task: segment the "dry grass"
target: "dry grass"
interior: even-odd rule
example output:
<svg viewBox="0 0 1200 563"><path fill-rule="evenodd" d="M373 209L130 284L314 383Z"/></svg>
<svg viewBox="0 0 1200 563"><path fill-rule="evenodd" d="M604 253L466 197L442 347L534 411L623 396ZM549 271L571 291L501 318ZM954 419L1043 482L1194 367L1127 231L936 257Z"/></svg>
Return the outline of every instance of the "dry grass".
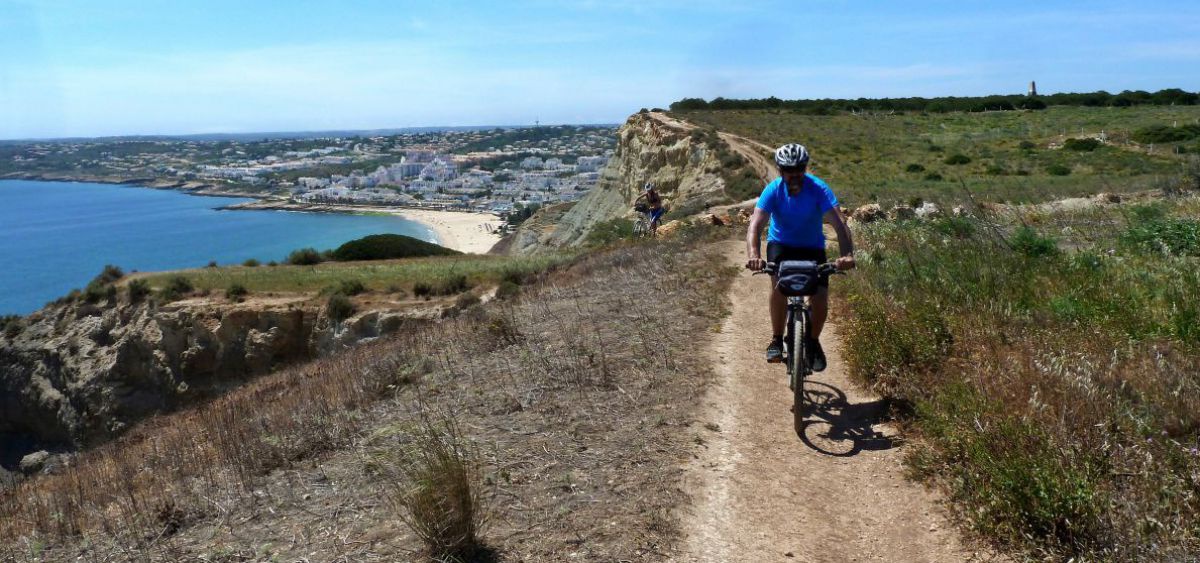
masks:
<svg viewBox="0 0 1200 563"><path fill-rule="evenodd" d="M369 469L384 481L388 496L398 513L399 519L424 543L430 558L440 561L477 561L490 558L490 552L481 539L491 514L493 496L485 481L482 456L478 447L468 440L452 415L443 413L435 416L427 415L408 425L396 428L386 428L376 431L369 440ZM419 412L430 413L427 409L421 408Z"/></svg>
<svg viewBox="0 0 1200 563"><path fill-rule="evenodd" d="M485 541L506 560L562 560L574 553L586 560L659 558L677 537L673 511L686 497L679 488L680 463L694 447L687 429L709 373L696 349L724 311L725 276L717 254L692 243L655 243L602 251L523 290L521 299L470 308L460 317L366 345L335 357L276 373L195 409L147 422L118 441L83 455L65 473L34 479L0 495L0 558L16 560L296 560L390 560L414 558L422 548L384 500L390 487L371 468L372 437L381 429L410 427L428 412L453 412L465 443L480 444L483 475L500 508Z"/></svg>

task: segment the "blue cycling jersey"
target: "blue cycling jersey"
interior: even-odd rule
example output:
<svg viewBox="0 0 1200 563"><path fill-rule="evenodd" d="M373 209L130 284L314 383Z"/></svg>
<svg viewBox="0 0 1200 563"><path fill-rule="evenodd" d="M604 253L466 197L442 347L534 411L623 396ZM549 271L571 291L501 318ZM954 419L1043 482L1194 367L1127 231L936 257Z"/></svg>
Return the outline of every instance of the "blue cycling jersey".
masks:
<svg viewBox="0 0 1200 563"><path fill-rule="evenodd" d="M782 178L777 178L765 187L756 206L771 215L767 240L788 246L808 248L825 248L825 240L822 228L823 216L837 205L837 199L826 183L819 178L810 174L806 174L800 190L795 194L790 194Z"/></svg>

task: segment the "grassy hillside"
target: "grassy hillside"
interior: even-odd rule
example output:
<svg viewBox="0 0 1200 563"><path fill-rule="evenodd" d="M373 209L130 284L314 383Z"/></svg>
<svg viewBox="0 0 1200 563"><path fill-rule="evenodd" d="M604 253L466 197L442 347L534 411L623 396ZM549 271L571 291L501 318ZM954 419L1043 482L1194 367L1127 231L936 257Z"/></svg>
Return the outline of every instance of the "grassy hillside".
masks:
<svg viewBox="0 0 1200 563"><path fill-rule="evenodd" d="M506 278L523 277L567 262L573 258L572 252L532 257L510 257L479 255L447 256L410 259L350 262L324 262L314 265L241 266L206 268L175 272L150 274L139 277L155 289L166 288L176 277L186 279L190 287L202 291L220 291L236 284L253 293L266 292L294 293L315 292L349 283L359 282L368 291L412 293L417 284L440 286L460 279L469 286L499 282Z"/></svg>
<svg viewBox="0 0 1200 563"><path fill-rule="evenodd" d="M1159 187L1165 176L1176 174L1200 151L1200 137L1151 145L1136 142L1154 137L1151 127L1182 127L1200 123L1200 106L1140 106L1123 108L1053 107L1046 110L934 114L876 114L813 116L778 110L691 111L676 114L681 118L777 146L789 142L802 142L813 152L813 172L829 181L845 204L855 206L876 201L887 204L906 203L918 197L944 204L967 200L964 185L981 201L1010 202L1036 202L1099 192L1124 192ZM1093 149L1088 143L1064 145L1068 139L1102 138L1106 141Z"/></svg>

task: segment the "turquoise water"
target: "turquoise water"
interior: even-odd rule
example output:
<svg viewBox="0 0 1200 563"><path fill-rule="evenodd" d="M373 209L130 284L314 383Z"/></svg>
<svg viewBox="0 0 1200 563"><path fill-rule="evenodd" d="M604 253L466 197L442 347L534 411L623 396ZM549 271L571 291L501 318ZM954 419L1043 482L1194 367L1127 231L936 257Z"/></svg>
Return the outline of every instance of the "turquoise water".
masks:
<svg viewBox="0 0 1200 563"><path fill-rule="evenodd" d="M74 288L81 288L108 264L118 265L127 272L201 267L213 261L223 265L240 263L250 258L281 261L290 251L304 247L331 249L345 242L371 234L397 233L435 242L432 231L420 223L396 217L272 211L219 211L214 208L250 200L242 198L199 197L173 191L101 184L0 180L0 314L27 314Z"/></svg>

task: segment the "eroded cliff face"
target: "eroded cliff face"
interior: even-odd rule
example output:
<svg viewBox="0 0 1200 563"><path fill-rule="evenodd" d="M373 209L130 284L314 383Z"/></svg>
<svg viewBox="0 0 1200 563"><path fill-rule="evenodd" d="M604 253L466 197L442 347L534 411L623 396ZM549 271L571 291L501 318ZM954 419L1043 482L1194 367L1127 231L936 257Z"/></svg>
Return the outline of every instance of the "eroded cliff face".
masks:
<svg viewBox="0 0 1200 563"><path fill-rule="evenodd" d="M632 204L646 182L653 182L663 196L672 217L688 216L703 212L707 207L734 202L727 189L729 178L747 164L747 158L729 144L726 136L698 129L692 125L657 112L633 114L618 131L618 142L614 157L602 173L599 184L576 204L550 207L540 211L524 223L503 247L512 254L528 254L581 244L597 224L619 218L633 216Z"/></svg>
<svg viewBox="0 0 1200 563"><path fill-rule="evenodd" d="M50 305L23 320L21 330L0 336L0 442L56 449L75 449L107 441L130 424L149 415L168 411L286 364L308 360L400 328L412 316L388 311L367 311L339 323L325 316L318 305L301 299L280 299L249 304L180 303L162 306L147 303L104 306L80 302ZM10 463L20 451L5 451Z"/></svg>

